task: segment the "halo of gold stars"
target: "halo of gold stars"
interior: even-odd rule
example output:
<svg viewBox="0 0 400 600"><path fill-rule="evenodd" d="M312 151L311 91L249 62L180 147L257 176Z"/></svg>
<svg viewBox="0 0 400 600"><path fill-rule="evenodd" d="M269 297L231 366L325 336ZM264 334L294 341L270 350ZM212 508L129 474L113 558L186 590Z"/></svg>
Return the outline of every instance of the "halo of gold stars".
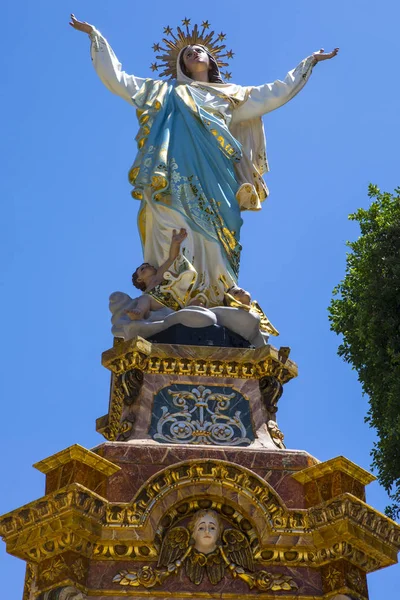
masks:
<svg viewBox="0 0 400 600"><path fill-rule="evenodd" d="M155 43L152 47L156 55L157 62L152 63L150 68L154 71L158 71L161 77L177 78L176 65L178 56L180 52L185 46L198 44L205 46L215 59L220 69L228 66L227 60L233 59L234 54L232 50L226 50L226 45L222 43L226 37L226 33L216 33L210 30L210 24L208 20L203 21L200 27L196 24L190 30L191 19L185 17L182 21L182 25L185 30L178 26L175 33L172 28L168 24L163 30L165 36L160 43ZM222 76L227 80L231 79L231 73L227 71L221 72Z"/></svg>

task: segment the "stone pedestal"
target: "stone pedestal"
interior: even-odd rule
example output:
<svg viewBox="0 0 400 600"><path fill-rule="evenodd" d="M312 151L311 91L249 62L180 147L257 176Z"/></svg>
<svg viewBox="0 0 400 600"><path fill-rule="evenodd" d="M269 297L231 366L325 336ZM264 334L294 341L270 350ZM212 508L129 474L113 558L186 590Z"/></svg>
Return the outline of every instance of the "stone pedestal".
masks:
<svg viewBox="0 0 400 600"><path fill-rule="evenodd" d="M276 421L277 404L286 383L297 374L297 366L288 358L288 349L233 349L154 344L138 339L118 344L103 355L103 362L113 373L108 415L98 420L97 427L108 440L91 451L76 445L34 465L46 475L46 496L0 518L0 532L6 542L8 552L28 562L24 600L122 600L128 596L139 600L199 598L313 600L368 599L366 574L396 562L400 543L400 526L365 504L365 487L374 477L342 456L322 463L305 452L286 449ZM201 532L202 520L215 523L215 541L208 552L202 550L198 535L214 536Z"/></svg>

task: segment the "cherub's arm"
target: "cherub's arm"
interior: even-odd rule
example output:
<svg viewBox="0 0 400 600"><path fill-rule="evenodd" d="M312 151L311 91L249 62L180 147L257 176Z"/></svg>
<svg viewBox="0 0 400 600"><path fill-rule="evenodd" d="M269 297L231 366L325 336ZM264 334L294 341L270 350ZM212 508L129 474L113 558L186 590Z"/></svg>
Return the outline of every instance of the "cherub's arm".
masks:
<svg viewBox="0 0 400 600"><path fill-rule="evenodd" d="M122 66L108 42L95 27L87 23L78 21L72 14L70 25L75 29L88 34L91 41L91 56L94 67L101 80L110 91L131 103L133 97L139 90L145 79L129 75L122 70Z"/></svg>
<svg viewBox="0 0 400 600"><path fill-rule="evenodd" d="M180 251L180 247L182 243L187 236L187 232L186 229L181 228L178 233L174 228L173 232L170 247L169 256L167 260L158 268L154 278L158 282L162 280L165 271L169 269L175 260L178 256Z"/></svg>
<svg viewBox="0 0 400 600"><path fill-rule="evenodd" d="M252 88L246 101L233 112L232 122L238 122L259 117L282 106L290 100L304 87L310 76L313 68L317 62L335 57L339 49L335 49L333 52L326 54L322 50L304 59L295 69L290 71L283 81L279 80Z"/></svg>

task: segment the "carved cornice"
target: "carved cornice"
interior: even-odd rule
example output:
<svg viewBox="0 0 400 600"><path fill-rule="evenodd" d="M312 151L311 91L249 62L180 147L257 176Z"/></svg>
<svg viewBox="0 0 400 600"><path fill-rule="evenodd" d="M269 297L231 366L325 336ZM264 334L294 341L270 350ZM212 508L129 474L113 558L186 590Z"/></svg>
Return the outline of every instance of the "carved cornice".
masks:
<svg viewBox="0 0 400 600"><path fill-rule="evenodd" d="M259 510L263 523L269 525L273 531L281 532L285 531L298 532L307 528L307 520L306 511L288 511L279 496L267 482L246 468L221 460L204 459L200 465L196 459L174 464L151 477L138 491L132 503L128 504L110 504L107 510L106 521L109 524L144 526L150 515L158 506L165 505L165 500L168 495L187 488L199 487L211 484L218 487L223 495L224 490L232 490L237 494L242 495Z"/></svg>
<svg viewBox="0 0 400 600"><path fill-rule="evenodd" d="M376 480L376 477L343 456L339 456L332 459L317 464L297 472L291 476L302 484L310 483L326 475L334 473L339 471L348 475L363 485L367 485Z"/></svg>
<svg viewBox="0 0 400 600"><path fill-rule="evenodd" d="M337 542L329 546L318 549L309 545L305 546L298 544L294 546L277 548L276 545L264 546L255 551L254 559L265 565L270 565L294 567L318 567L339 559L343 558L367 572L372 572L380 568L380 561L346 542ZM101 544L94 544L92 558L105 561L116 560L120 561L133 560L141 561L145 559L149 561L157 561L160 545L151 543L143 544L139 546L123 540L103 540ZM251 541L251 530L247 534Z"/></svg>
<svg viewBox="0 0 400 600"><path fill-rule="evenodd" d="M319 548L332 544L338 539L338 533L341 540L351 543L359 550L374 558L383 566L397 562L397 554L400 548L400 526L393 521L350 494L346 493L321 505L307 510L310 530L312 533L315 546Z"/></svg>
<svg viewBox="0 0 400 600"><path fill-rule="evenodd" d="M162 471L149 480L139 491L131 503L112 503L78 484L72 484L4 516L0 519L0 533L7 542L7 552L33 563L38 563L71 549L82 556L105 560L155 560L157 553L154 523L161 524L166 515L182 514L182 509L177 510L178 504L185 502L198 510L202 498L211 498L214 503L221 503L221 497L233 508L231 517L243 530L247 512L252 515L245 528L256 558L266 564L277 563L289 565L316 566L342 557L367 572L395 562L400 543L400 526L348 493L307 510L289 510L269 484L247 469L224 461L204 460L200 466L195 460L177 464ZM272 541L278 534L280 541L278 545ZM132 528L138 531L132 539ZM242 506L248 507L244 512Z"/></svg>
<svg viewBox="0 0 400 600"><path fill-rule="evenodd" d="M107 502L95 493L78 484L72 484L64 488L3 516L0 521L0 534L7 543L7 552L30 562L38 562L68 549L72 549L88 557L92 551L92 544L101 538L101 529L106 511Z"/></svg>
<svg viewBox="0 0 400 600"><path fill-rule="evenodd" d="M118 472L121 468L108 460L93 452L84 448L78 444L75 444L41 461L34 464L33 467L45 474L72 461L76 461L86 465L103 474L108 477Z"/></svg>
<svg viewBox="0 0 400 600"><path fill-rule="evenodd" d="M160 344L153 344L139 337L125 342L121 342L111 349L103 353L102 360L103 365L117 375L133 369L138 369L150 374L168 374L188 376L225 377L247 379L260 379L266 376L274 376L282 385L298 375L297 365L272 346L268 345L257 349L198 347L194 356L192 346Z"/></svg>

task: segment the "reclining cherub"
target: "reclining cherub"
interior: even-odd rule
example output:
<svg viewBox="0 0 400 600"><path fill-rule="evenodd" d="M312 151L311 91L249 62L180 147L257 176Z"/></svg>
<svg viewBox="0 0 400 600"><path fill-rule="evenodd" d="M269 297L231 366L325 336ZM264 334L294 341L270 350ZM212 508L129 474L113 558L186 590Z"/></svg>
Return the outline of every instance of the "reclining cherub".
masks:
<svg viewBox="0 0 400 600"><path fill-rule="evenodd" d="M232 286L226 291L224 299L224 305L233 308L239 308L258 315L260 319L260 330L271 335L278 336L279 332L271 323L256 300L253 301L249 292L238 286Z"/></svg>
<svg viewBox="0 0 400 600"><path fill-rule="evenodd" d="M200 294L191 299L191 295L197 278L197 273L191 264L181 252L181 245L187 236L187 231L182 227L178 233L174 228L172 235L168 259L158 268L148 263L142 263L132 275L132 284L144 293L137 300L136 307L125 312L131 320L140 320L148 318L151 311L157 311L165 307L176 311L187 306L203 306L205 301Z"/></svg>
<svg viewBox="0 0 400 600"><path fill-rule="evenodd" d="M158 268L148 263L141 264L132 275L133 285L141 291L142 295L134 299L122 292L114 292L110 297L110 310L112 314L112 332L114 336L127 340L137 336L148 338L175 325L181 325L193 328L200 328L216 325L222 326L243 337L257 348L267 343L269 334L278 335L277 331L271 324L256 301L252 301L249 293L237 286L230 287L225 294L223 306L208 307L207 297L199 283L197 272L181 251L181 246L187 235L186 229L173 230L168 259Z"/></svg>

